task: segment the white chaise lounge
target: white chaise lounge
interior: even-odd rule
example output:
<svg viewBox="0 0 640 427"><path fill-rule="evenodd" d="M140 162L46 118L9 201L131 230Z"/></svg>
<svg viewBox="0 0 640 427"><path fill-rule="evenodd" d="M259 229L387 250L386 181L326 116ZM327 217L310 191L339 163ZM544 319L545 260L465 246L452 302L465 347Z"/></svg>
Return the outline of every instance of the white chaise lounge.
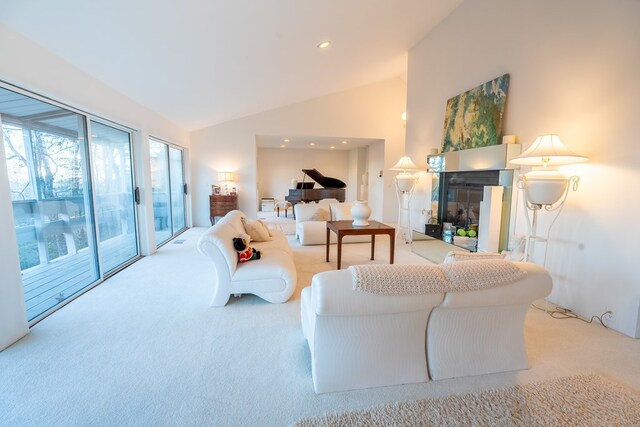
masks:
<svg viewBox="0 0 640 427"><path fill-rule="evenodd" d="M245 216L243 212L236 210L224 216L200 238L197 245L200 252L210 258L213 263L211 278L213 289L213 297L210 306L225 306L231 295L246 294L253 294L272 303L282 303L287 301L294 292L297 281L297 275L293 259L292 251L284 234L276 230L269 229L272 236L271 240L264 242L250 242L251 246L261 251L261 259L238 264L238 255L233 246L232 238L246 234L241 220Z"/></svg>

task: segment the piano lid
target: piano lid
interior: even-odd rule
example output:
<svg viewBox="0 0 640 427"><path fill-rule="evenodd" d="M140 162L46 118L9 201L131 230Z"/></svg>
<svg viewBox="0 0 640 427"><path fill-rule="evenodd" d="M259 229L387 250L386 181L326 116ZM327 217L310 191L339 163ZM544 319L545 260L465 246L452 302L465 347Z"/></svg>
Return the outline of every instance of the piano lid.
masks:
<svg viewBox="0 0 640 427"><path fill-rule="evenodd" d="M302 172L307 175L323 187L326 188L334 188L338 189L345 188L346 184L342 181L338 179L330 177L327 177L323 175L318 171L314 168L315 169L302 169ZM304 182L304 176L303 179Z"/></svg>

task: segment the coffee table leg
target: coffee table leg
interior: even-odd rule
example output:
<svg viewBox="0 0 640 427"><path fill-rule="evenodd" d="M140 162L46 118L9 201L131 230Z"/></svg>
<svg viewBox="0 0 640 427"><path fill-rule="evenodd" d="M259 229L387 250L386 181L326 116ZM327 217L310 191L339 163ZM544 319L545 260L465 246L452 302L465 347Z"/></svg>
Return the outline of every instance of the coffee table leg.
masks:
<svg viewBox="0 0 640 427"><path fill-rule="evenodd" d="M375 234L372 234L371 237L371 260L374 260L375 246Z"/></svg>
<svg viewBox="0 0 640 427"><path fill-rule="evenodd" d="M341 263L342 245L342 239L343 237L341 233L338 233L337 240L337 269L339 270L341 267Z"/></svg>
<svg viewBox="0 0 640 427"><path fill-rule="evenodd" d="M326 262L329 262L329 258L330 240L330 230L328 227L326 230Z"/></svg>
<svg viewBox="0 0 640 427"><path fill-rule="evenodd" d="M389 236L390 238L390 264L393 264L394 262L395 239L395 229L392 229L390 232Z"/></svg>

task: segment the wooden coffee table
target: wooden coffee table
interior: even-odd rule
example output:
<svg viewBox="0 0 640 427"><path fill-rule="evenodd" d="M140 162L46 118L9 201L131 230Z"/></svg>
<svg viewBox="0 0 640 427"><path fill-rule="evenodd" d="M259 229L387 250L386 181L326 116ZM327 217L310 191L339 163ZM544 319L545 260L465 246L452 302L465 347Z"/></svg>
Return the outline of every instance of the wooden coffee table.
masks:
<svg viewBox="0 0 640 427"><path fill-rule="evenodd" d="M375 244L375 236L381 234L387 234L390 238L390 264L394 264L395 234L395 228L386 225L376 221L370 221L368 226L361 226L353 227L353 220L345 220L341 221L327 221L326 226L326 262L329 262L330 242L330 232L333 231L337 236L337 269L341 269L342 243L342 239L348 235L371 235L371 260L374 260Z"/></svg>

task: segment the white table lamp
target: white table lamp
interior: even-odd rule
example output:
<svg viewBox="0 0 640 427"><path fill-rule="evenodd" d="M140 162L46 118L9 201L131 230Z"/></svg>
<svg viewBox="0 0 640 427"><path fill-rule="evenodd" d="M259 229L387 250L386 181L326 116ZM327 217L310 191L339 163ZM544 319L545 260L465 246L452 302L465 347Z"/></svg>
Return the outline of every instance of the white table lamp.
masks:
<svg viewBox="0 0 640 427"><path fill-rule="evenodd" d="M531 146L524 152L510 161L514 164L534 166L533 170L519 177L518 187L524 190L524 196L523 201L527 218L528 232L525 251L525 261L530 259L530 240L546 241L548 239L537 236L537 215L539 210L556 211L556 215L549 227L547 234L560 213L570 189L569 184L573 183L572 188L576 192L579 180L578 176L569 177L557 170L555 166L586 162L588 158L574 153L565 146L557 135L544 135L538 137ZM533 218L529 219L529 210L533 212Z"/></svg>
<svg viewBox="0 0 640 427"><path fill-rule="evenodd" d="M218 172L218 180L220 184L223 188L223 194L225 195L229 195L229 182L233 182L233 176L232 172Z"/></svg>

